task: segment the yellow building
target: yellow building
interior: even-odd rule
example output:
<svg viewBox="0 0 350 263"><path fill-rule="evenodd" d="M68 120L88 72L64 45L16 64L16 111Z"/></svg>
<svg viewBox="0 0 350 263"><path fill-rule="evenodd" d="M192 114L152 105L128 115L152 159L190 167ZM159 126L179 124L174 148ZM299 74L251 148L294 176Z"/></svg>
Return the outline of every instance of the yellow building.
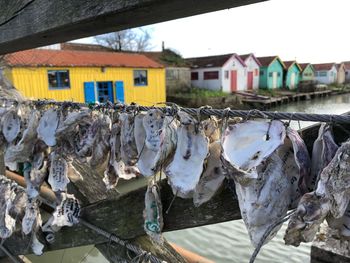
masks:
<svg viewBox="0 0 350 263"><path fill-rule="evenodd" d="M128 103L134 102L138 104L148 106L160 102L165 102L166 98L165 89L165 70L162 65L140 54L109 52L34 49L13 53L5 56L5 65L4 74L23 95L29 98L40 99L54 99L60 101L66 100L78 102L104 102L109 101L114 102L118 101Z"/></svg>

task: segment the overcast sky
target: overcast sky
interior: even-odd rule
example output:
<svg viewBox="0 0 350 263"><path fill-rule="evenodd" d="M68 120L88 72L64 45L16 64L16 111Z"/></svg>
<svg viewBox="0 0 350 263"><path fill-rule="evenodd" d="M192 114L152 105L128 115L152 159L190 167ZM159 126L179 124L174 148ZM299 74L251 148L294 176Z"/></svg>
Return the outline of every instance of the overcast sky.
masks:
<svg viewBox="0 0 350 263"><path fill-rule="evenodd" d="M242 54L251 52L258 56L278 55L284 60L296 60L300 62L309 62L313 63L326 62L338 62L350 59L350 0L271 0L266 2L180 19L157 24L145 27L152 30L154 50L161 50L161 41L165 41L165 46L177 50L185 57L203 56L230 53ZM82 42L91 42L91 38L87 40Z"/></svg>

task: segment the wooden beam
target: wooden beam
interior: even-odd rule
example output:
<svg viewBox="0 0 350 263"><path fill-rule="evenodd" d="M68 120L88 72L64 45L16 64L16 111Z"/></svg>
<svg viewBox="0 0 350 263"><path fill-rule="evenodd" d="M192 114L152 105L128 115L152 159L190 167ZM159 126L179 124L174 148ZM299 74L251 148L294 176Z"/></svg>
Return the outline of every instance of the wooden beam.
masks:
<svg viewBox="0 0 350 263"><path fill-rule="evenodd" d="M266 1L266 0L194 0L190 1L186 0L74 0L67 1L63 0L48 1L46 0L13 0L13 1L0 1L0 55L16 51L57 43L89 36L141 26L199 14Z"/></svg>

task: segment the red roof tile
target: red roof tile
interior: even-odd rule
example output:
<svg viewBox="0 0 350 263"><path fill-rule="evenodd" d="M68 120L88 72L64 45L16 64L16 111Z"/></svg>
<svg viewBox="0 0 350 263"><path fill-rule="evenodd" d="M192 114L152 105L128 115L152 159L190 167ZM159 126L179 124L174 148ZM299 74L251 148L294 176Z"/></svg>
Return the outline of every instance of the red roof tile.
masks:
<svg viewBox="0 0 350 263"><path fill-rule="evenodd" d="M302 69L299 64L295 61L283 61L284 65L285 65L286 69L288 69L294 64L298 67L301 72L302 70Z"/></svg>
<svg viewBox="0 0 350 263"><path fill-rule="evenodd" d="M350 61L346 61L341 63L345 63L344 64L346 70L350 70Z"/></svg>
<svg viewBox="0 0 350 263"><path fill-rule="evenodd" d="M317 71L326 71L331 70L332 67L335 66L335 63L323 63L321 64L312 64L316 72Z"/></svg>
<svg viewBox="0 0 350 263"><path fill-rule="evenodd" d="M102 67L100 66L121 67L144 68L162 68L162 65L150 59L143 55L130 53L85 51L59 50L32 49L9 54L5 56L5 62L11 66L47 66L68 67L73 66L90 67L95 66Z"/></svg>
<svg viewBox="0 0 350 263"><path fill-rule="evenodd" d="M235 53L231 53L231 54L218 55L214 56L201 57L191 58L187 58L186 61L190 64L192 68L200 68L217 67L221 67L233 56L235 56L240 62L244 67L245 65L245 64L243 60L236 54Z"/></svg>

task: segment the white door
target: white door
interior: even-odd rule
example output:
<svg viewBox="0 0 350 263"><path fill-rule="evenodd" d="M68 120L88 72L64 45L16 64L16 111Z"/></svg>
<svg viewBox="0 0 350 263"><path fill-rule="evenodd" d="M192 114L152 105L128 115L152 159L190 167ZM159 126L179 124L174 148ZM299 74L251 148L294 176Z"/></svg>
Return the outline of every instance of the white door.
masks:
<svg viewBox="0 0 350 263"><path fill-rule="evenodd" d="M295 72L293 72L291 74L290 87L292 90L295 86Z"/></svg>
<svg viewBox="0 0 350 263"><path fill-rule="evenodd" d="M278 77L277 73L278 74L277 72L273 72L273 84L272 88L275 89L277 88Z"/></svg>

